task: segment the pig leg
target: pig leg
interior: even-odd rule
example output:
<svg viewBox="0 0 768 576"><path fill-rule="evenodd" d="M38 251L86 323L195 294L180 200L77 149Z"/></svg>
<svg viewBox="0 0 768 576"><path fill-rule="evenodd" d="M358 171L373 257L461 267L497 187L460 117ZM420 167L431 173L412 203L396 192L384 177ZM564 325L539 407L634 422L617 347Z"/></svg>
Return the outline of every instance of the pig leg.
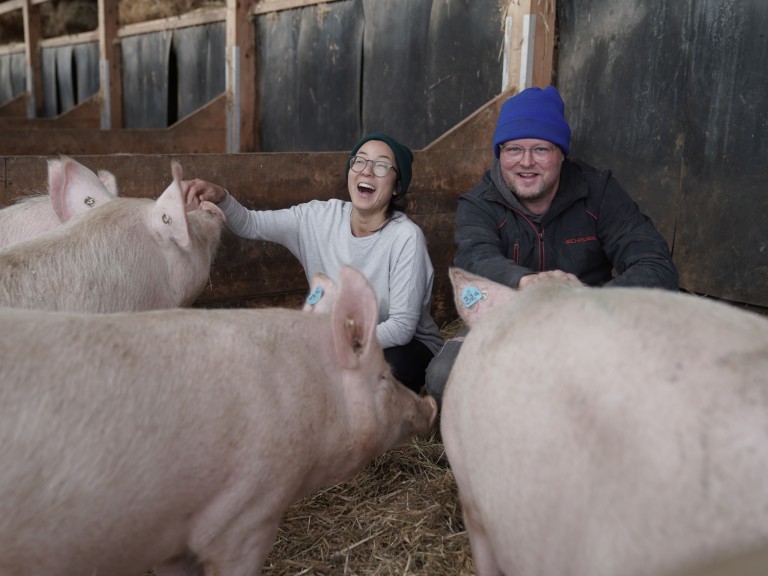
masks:
<svg viewBox="0 0 768 576"><path fill-rule="evenodd" d="M203 514L193 531L191 549L199 560L199 569L189 575L222 576L259 576L268 555L272 548L283 515L288 506L284 504L284 495L276 495L275 500L271 501L270 512L265 515L247 505L240 507L237 512L219 517ZM211 523L225 526L224 531L218 534L211 534ZM264 507L264 502L259 499L259 508ZM222 518L226 519L222 525ZM256 515L259 519L253 520ZM162 576L167 576L163 571Z"/></svg>
<svg viewBox="0 0 768 576"><path fill-rule="evenodd" d="M445 448L458 489L459 499L461 503L464 523L470 542L474 567L477 576L503 576L493 551L486 531L478 514L478 510L475 505L470 477L461 458L454 454L455 448L460 444L453 427L442 426L441 432ZM443 418L447 417L452 418L453 405L448 403L445 407Z"/></svg>
<svg viewBox="0 0 768 576"><path fill-rule="evenodd" d="M197 560L190 555L188 555L162 564L152 569L148 574L152 576L203 576L203 571L202 567Z"/></svg>
<svg viewBox="0 0 768 576"><path fill-rule="evenodd" d="M469 538L475 572L477 576L504 576L499 567L486 531L476 516L476 511L469 498L460 498L462 503L463 516L465 525Z"/></svg>
<svg viewBox="0 0 768 576"><path fill-rule="evenodd" d="M459 498L461 502L464 522L470 542L474 567L477 576L503 576L494 553L487 533L478 514L466 476L463 472L462 466L453 466L452 469L456 478L459 489Z"/></svg>

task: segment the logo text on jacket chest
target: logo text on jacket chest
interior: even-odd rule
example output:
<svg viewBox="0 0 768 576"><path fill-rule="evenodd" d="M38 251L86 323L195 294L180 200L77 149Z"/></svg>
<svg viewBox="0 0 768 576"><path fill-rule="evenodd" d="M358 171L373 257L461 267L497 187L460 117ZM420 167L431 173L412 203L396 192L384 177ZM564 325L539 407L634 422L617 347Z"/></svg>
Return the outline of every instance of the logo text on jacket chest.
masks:
<svg viewBox="0 0 768 576"><path fill-rule="evenodd" d="M564 243L567 245L579 244L588 242L597 241L597 237L594 235L589 236L585 236L583 237L566 239Z"/></svg>

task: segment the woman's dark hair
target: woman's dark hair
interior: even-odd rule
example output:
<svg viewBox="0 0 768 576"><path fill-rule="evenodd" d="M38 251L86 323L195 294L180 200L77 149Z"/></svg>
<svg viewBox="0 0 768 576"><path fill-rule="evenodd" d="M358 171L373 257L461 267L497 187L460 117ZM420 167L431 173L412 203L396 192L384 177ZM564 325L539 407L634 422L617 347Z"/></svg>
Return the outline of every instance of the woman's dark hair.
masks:
<svg viewBox="0 0 768 576"><path fill-rule="evenodd" d="M387 208L386 215L388 219L392 218L394 211L399 211L403 213L406 213L409 202L408 196L402 193L402 187L399 174L395 183L393 196L392 194Z"/></svg>

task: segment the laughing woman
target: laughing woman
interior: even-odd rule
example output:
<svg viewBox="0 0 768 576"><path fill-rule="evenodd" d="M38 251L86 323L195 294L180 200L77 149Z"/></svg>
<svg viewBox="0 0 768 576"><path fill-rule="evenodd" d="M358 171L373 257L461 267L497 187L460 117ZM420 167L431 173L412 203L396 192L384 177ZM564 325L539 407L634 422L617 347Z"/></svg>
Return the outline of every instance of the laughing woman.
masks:
<svg viewBox="0 0 768 576"><path fill-rule="evenodd" d="M181 184L188 203L194 205L204 200L215 202L227 216L227 228L243 238L276 242L288 248L301 263L309 282L318 271L337 283L340 269L345 265L354 267L366 277L376 292L379 308L379 321L375 334L396 377L415 392L421 391L428 363L443 344L438 329L430 314L430 303L434 272L421 229L405 215L413 155L410 149L386 134L372 133L362 138L352 150L347 162L347 185L350 201L334 199L323 201L315 200L286 209L270 211L249 210L243 206L221 186L201 180L186 181Z"/></svg>

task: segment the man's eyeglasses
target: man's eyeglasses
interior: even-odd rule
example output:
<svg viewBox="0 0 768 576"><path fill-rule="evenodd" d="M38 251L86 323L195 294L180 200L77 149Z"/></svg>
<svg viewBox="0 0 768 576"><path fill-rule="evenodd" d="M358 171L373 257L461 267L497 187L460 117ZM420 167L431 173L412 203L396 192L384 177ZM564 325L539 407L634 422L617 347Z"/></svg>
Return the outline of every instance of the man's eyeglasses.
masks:
<svg viewBox="0 0 768 576"><path fill-rule="evenodd" d="M522 160L526 152L530 151L532 158L536 163L545 164L551 161L554 157L555 147L545 146L541 145L530 148L526 148L516 145L507 145L501 147L501 156L505 161L512 162L518 162Z"/></svg>
<svg viewBox="0 0 768 576"><path fill-rule="evenodd" d="M372 171L375 176L381 178L386 176L390 170L398 171L393 165L382 161L369 160L360 156L354 156L350 158L348 163L351 170L357 173L363 172L363 171L368 163L372 163Z"/></svg>

